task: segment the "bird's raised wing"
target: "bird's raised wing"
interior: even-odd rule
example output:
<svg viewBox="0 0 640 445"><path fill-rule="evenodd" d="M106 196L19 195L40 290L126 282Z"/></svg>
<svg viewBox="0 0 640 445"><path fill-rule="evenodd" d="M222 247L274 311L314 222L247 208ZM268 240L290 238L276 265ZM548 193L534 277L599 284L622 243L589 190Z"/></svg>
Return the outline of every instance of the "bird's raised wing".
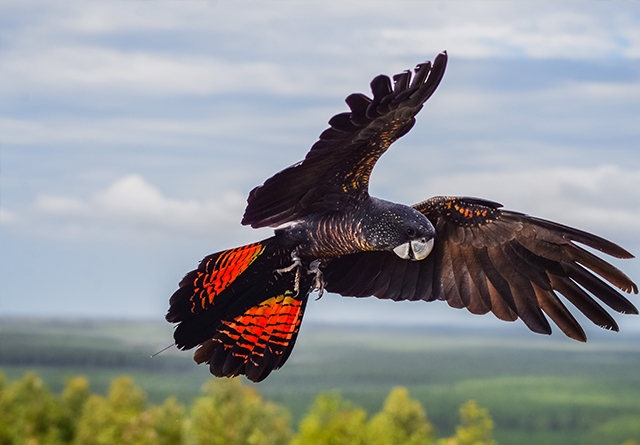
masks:
<svg viewBox="0 0 640 445"><path fill-rule="evenodd" d="M383 75L374 78L371 84L373 99L361 94L353 94L347 97L346 101L351 111L335 115L329 122L330 127L321 134L319 140L314 144L304 160L278 173L250 192L242 223L254 227L277 226L321 210L336 210L351 202L356 202L368 196L369 176L377 160L393 142L408 132L415 123L415 117L427 99L433 94L444 74L447 59L446 52L438 55L432 64L428 62L417 65L414 76L408 71L395 75L393 89L390 79Z"/></svg>
<svg viewBox="0 0 640 445"><path fill-rule="evenodd" d="M500 319L510 321L520 318L534 332L550 334L551 328L543 312L568 336L576 340L587 341L584 331L559 298L559 293L594 323L606 329L619 330L616 322L600 303L622 313L639 313L633 304L605 281L626 292L638 293L638 287L622 271L576 244L585 245L617 258L634 258L631 254L616 244L594 235L569 227L516 212L501 210L501 204L473 198L435 197L413 206L428 217L437 231L433 252L423 261L406 261L389 252L365 252L342 257L331 261L323 270L327 290L346 296L369 296L397 300L445 300L455 308L467 308L471 313L482 314L490 311Z"/></svg>

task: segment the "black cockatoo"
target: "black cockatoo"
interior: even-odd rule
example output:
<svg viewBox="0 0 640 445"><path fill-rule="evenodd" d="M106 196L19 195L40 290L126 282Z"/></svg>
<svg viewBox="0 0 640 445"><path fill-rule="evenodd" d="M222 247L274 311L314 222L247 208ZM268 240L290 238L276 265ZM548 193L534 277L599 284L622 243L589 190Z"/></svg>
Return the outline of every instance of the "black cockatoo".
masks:
<svg viewBox="0 0 640 445"><path fill-rule="evenodd" d="M415 117L436 89L444 74L448 55L441 53L433 61L421 64L390 79L382 74L371 81L372 99L362 94L352 94L345 99L350 111L336 115L303 160L283 170L250 192L242 224L258 227L275 227L275 235L262 241L209 255L180 281L179 288L171 297L167 320L178 325L174 333L175 344L183 350L199 346L193 358L199 363L209 363L211 373L217 376L245 375L252 381L261 381L284 364L293 349L310 292L317 290L358 297L372 296L395 300L445 300L454 308L466 308L475 315L491 312L500 319L510 321L520 318L533 332L551 334L548 317L569 337L585 342L585 332L560 299L560 294L594 323L606 329L617 330L617 324L601 304L621 313L637 313L637 308L616 290L638 293L637 285L621 271L579 245L584 245L617 258L633 258L625 249L596 235L517 212L503 210L498 203L476 198L440 196L409 206L371 197L368 192L369 175L379 157L415 124Z"/></svg>

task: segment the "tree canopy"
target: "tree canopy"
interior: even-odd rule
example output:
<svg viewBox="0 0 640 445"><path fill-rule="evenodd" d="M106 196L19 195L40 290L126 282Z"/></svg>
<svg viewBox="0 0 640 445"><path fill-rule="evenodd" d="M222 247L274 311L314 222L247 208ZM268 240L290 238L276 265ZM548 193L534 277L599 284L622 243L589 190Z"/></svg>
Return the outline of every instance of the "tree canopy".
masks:
<svg viewBox="0 0 640 445"><path fill-rule="evenodd" d="M9 382L0 371L0 445L113 445L117 444L150 445L369 445L496 445L493 435L493 422L487 410L470 400L460 408L460 421L453 436L438 438L423 406L401 386L392 389L379 412L369 417L364 409L345 399L336 391L319 394L300 422L297 432L291 427L291 414L284 408L262 398L254 386L242 385L241 379L213 379L204 385L200 396L187 408L171 396L160 405L149 405L143 391L128 376L115 379L106 395L92 394L88 380L83 377L70 378L61 394L53 394L35 373L27 373L19 380ZM631 440L623 445L638 445Z"/></svg>

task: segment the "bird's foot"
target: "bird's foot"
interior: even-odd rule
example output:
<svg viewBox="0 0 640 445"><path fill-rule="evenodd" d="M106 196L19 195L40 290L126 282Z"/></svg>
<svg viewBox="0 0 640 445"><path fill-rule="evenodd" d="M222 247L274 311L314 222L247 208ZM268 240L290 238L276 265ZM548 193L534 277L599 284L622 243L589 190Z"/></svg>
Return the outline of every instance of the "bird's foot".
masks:
<svg viewBox="0 0 640 445"><path fill-rule="evenodd" d="M280 269L276 269L276 272L281 275L295 270L294 287L294 297L298 296L300 292L301 275L301 271L303 268L303 264L296 250L294 250L291 255L293 261L291 265ZM318 299L321 298L324 293L325 281L324 283L323 274L320 268L321 260L314 260L309 265L308 269L304 269L307 274L314 274L313 290L318 290Z"/></svg>
<svg viewBox="0 0 640 445"><path fill-rule="evenodd" d="M313 289L318 291L318 296L316 300L317 301L323 296L325 283L323 278L323 274L320 268L321 260L315 260L310 263L310 266L307 273L315 275L314 285Z"/></svg>
<svg viewBox="0 0 640 445"><path fill-rule="evenodd" d="M302 266L302 262L296 250L291 253L291 257L293 262L290 266L276 270L277 273L281 275L292 271L295 269L294 288L294 298L298 296L300 291L300 270Z"/></svg>

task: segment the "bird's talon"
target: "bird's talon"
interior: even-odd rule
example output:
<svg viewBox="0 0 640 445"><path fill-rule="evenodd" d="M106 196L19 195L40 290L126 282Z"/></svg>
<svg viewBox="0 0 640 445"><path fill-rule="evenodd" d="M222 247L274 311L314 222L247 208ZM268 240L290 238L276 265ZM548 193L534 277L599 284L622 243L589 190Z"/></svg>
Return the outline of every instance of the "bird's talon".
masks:
<svg viewBox="0 0 640 445"><path fill-rule="evenodd" d="M315 275L314 286L314 290L318 290L318 296L316 301L320 299L324 293L324 287L325 283L323 279L323 275L320 269L320 260L316 260L310 263L310 268L308 269L308 273L312 273Z"/></svg>

